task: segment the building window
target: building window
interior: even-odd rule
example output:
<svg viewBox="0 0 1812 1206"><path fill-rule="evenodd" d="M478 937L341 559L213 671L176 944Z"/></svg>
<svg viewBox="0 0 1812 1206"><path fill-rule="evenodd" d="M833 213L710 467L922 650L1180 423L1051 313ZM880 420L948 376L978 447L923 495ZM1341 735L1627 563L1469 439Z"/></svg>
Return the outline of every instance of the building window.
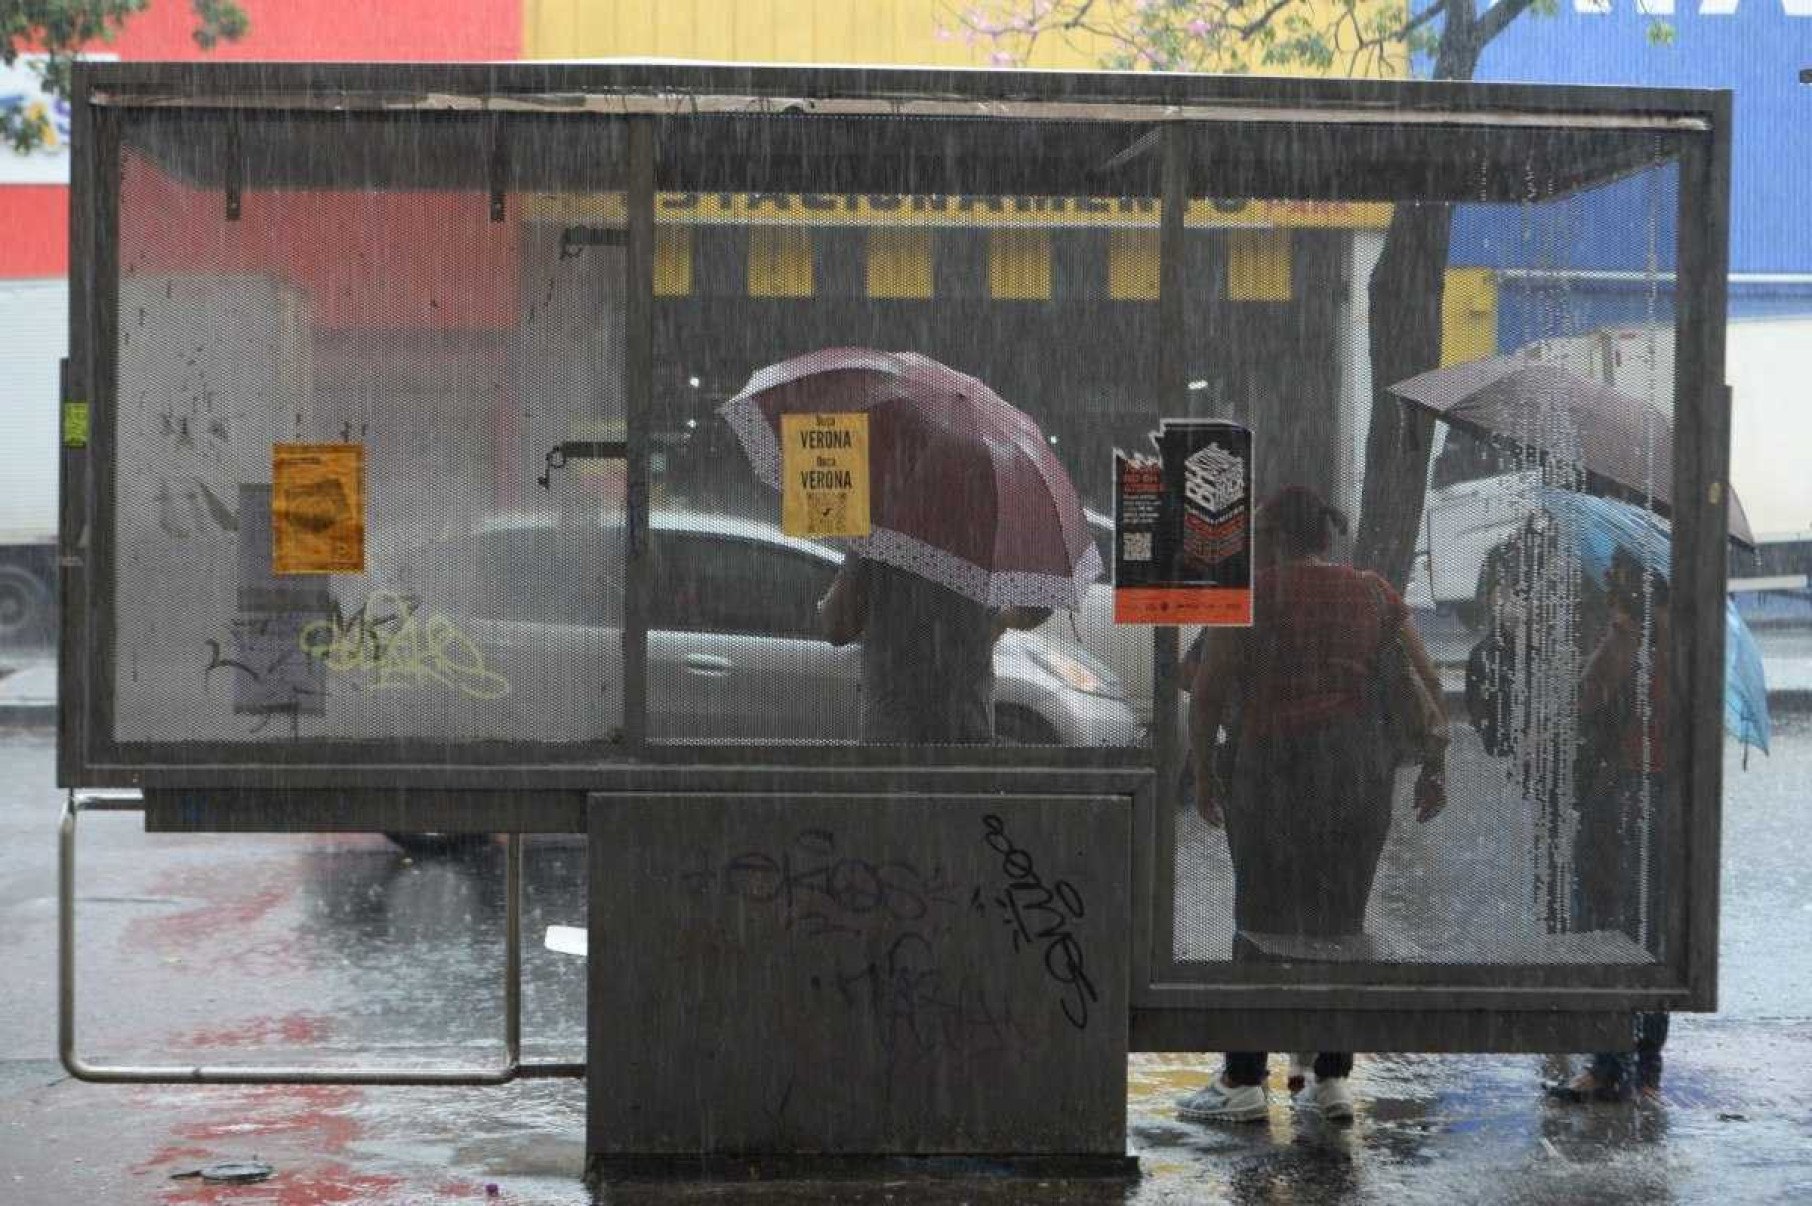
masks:
<svg viewBox="0 0 1812 1206"><path fill-rule="evenodd" d="M1290 230L1244 230L1229 232L1227 236L1228 258L1227 292L1229 300L1247 302L1286 302L1292 300L1292 239Z"/></svg>
<svg viewBox="0 0 1812 1206"><path fill-rule="evenodd" d="M749 232L748 271L748 295L754 297L811 297L814 291L813 250L810 231L799 228L777 227L752 227Z"/></svg>
<svg viewBox="0 0 1812 1206"><path fill-rule="evenodd" d="M1158 299L1160 287L1160 269L1159 238L1157 232L1140 230L1114 230L1109 233L1108 262L1110 299L1125 301L1154 301Z"/></svg>
<svg viewBox="0 0 1812 1206"><path fill-rule="evenodd" d="M655 233L654 293L662 297L683 297L691 294L693 271L692 232L689 228L680 226L657 226Z"/></svg>
<svg viewBox="0 0 1812 1206"><path fill-rule="evenodd" d="M1049 233L1043 230L996 230L989 233L989 279L991 297L1002 300L1048 300L1053 292Z"/></svg>
<svg viewBox="0 0 1812 1206"><path fill-rule="evenodd" d="M867 246L866 289L869 297L879 298L930 299L933 295L933 233L927 229L903 229L875 228L868 231Z"/></svg>

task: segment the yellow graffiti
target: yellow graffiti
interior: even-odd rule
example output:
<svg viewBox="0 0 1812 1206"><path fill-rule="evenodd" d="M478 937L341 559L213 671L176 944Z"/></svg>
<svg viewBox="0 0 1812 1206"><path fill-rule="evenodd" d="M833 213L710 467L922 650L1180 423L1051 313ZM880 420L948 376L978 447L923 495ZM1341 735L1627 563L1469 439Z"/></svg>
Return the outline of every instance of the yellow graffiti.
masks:
<svg viewBox="0 0 1812 1206"><path fill-rule="evenodd" d="M446 615L432 612L423 620L415 600L393 592L372 592L363 607L350 616L314 621L303 627L298 641L305 656L319 660L329 672L364 675L367 690L416 688L435 683L475 700L496 700L511 693L512 683L486 666L483 650Z"/></svg>

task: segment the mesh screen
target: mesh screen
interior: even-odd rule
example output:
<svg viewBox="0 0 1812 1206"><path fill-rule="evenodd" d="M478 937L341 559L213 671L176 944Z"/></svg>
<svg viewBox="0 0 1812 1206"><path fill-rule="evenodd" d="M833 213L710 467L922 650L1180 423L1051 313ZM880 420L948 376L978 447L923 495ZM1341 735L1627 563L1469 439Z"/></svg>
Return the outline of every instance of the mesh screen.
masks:
<svg viewBox="0 0 1812 1206"><path fill-rule="evenodd" d="M1339 691L1338 657L1369 642L1375 613L1364 596L1332 596L1324 579L1286 569L1250 638L1259 677L1295 684L1275 694L1230 692L1264 715L1238 717L1239 747L1218 791L1226 828L1211 828L1187 802L1164 825L1175 841L1173 957L1188 965L1226 961L1639 966L1663 959L1677 800L1664 772L1671 746L1684 732L1682 701L1668 698L1670 544L1665 516L1671 476L1676 168L1664 162L1600 188L1549 197L1542 143L1527 146L1528 202L1476 201L1455 205L1445 265L1441 352L1401 375L1442 367L1451 418L1410 429L1430 450L1426 495L1405 595L1409 620L1439 672L1451 718L1444 812L1423 823L1415 814L1416 770L1378 773L1375 729L1344 745L1334 722L1306 720L1289 692ZM1260 492L1306 484L1352 515L1374 491L1413 498L1413 481L1366 482L1370 389L1383 325L1405 323L1405 298L1368 289L1387 239L1376 229L1342 238L1319 276L1299 247L1292 295L1267 307L1199 289L1191 295L1201 378L1230 385L1225 408L1255 426ZM1337 563L1353 555L1354 535L1338 535L1328 556Z"/></svg>
<svg viewBox="0 0 1812 1206"><path fill-rule="evenodd" d="M1075 490L1103 562L1110 562L1113 450L1144 450L1162 418L1230 417L1253 428L1258 494L1307 485L1346 513L1403 511L1406 616L1437 666L1454 719L1442 815L1412 816L1413 772L1377 773L1376 734L1326 722L1364 711L1377 615L1395 616L1396 598L1279 575L1244 646L1290 689L1227 681L1249 697L1218 830L1183 799L1157 820L1173 957L1211 979L1235 955L1321 962L1645 965L1665 951L1682 821L1663 773L1684 702L1668 698L1668 540L1676 171L1651 144L1609 133L1208 123L1192 158L1180 273L1186 306L1180 349L1159 338L1159 139L1134 124L692 116L658 122L649 574L648 733L662 742L1148 745L1154 708L1151 629L1114 626L1105 575L1052 617L997 617L966 570L921 557L913 587L871 569L853 632L837 629L848 539L783 530L781 496L728 406L763 368L834 346L915 353L979 381L966 434L925 461L958 465L1019 414L1035 424L1038 472ZM543 469L555 444L626 438L623 146L611 121L519 122L399 115L270 118L132 114L121 150L111 736L121 743L611 743L623 725L624 469L608 459ZM1011 518L993 466L914 479L920 508L949 536L1020 554L1060 502L1031 493ZM1423 394L1454 413L1407 423L1416 469L1374 460L1373 393L1444 365L1458 373ZM320 544L332 488L366 492L360 567L273 561L285 541ZM285 444L357 450L362 474L315 477L311 496L272 470ZM1432 215L1419 240L1387 232L1396 205ZM1176 354L1188 388L1165 398L1159 359ZM1341 533L1326 558L1351 560L1355 534Z"/></svg>
<svg viewBox="0 0 1812 1206"><path fill-rule="evenodd" d="M199 116L139 115L126 124L120 166L113 734L119 742L602 742L621 725L622 463L578 465L537 487L547 449L564 440L622 438L622 250L539 220L534 183L552 161L591 184L600 204L583 229L622 224L617 140L603 122L558 142L523 129L512 139L500 221L493 219L491 149L484 124L417 119L247 119L231 130ZM362 487L365 532L349 546L364 563L273 563L273 526L296 538L335 534L333 507L343 519ZM341 445L356 461L273 501L274 445ZM239 180L238 214L218 182L222 166Z"/></svg>

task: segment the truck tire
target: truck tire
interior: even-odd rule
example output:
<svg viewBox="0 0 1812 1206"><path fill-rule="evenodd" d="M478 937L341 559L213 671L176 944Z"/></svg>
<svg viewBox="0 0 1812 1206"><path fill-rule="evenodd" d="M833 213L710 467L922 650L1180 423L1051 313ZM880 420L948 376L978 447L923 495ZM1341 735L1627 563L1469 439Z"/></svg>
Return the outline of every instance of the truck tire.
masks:
<svg viewBox="0 0 1812 1206"><path fill-rule="evenodd" d="M47 584L29 569L18 565L0 565L0 646L18 646L48 642L54 628L53 595Z"/></svg>

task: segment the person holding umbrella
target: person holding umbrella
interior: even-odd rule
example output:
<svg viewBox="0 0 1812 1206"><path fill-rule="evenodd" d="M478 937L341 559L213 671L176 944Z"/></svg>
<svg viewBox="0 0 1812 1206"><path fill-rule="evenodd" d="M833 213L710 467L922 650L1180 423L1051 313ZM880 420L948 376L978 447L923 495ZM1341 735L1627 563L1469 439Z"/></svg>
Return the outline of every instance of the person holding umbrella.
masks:
<svg viewBox="0 0 1812 1206"><path fill-rule="evenodd" d="M1672 802L1667 766L1669 657L1672 649L1671 532L1667 522L1651 510L1611 498L1543 486L1535 501L1582 570L1582 585L1603 593L1609 617L1585 662L1578 684L1580 744L1577 775L1579 824L1574 855L1573 929L1621 932L1638 942L1653 946L1653 928L1663 916L1663 876L1651 868L1644 885L1641 867L1653 808ZM1668 1022L1666 1013L1650 1012L1635 1018L1635 1051L1596 1054L1587 1072L1568 1083L1549 1085L1550 1095L1569 1102L1616 1101L1658 1094ZM1743 745L1768 751L1771 727L1764 670L1756 641L1729 599L1725 600L1724 720L1727 731Z"/></svg>
<svg viewBox="0 0 1812 1206"><path fill-rule="evenodd" d="M979 380L917 353L829 347L760 369L722 410L760 478L779 489L782 459L777 439L784 414L865 414L870 528L864 535L845 537L846 561L818 609L821 631L833 644L863 642L863 740L891 744L979 743L993 740L993 642L1008 628L1035 628L1056 608L1075 610L1103 567L1073 483L1036 423Z"/></svg>
<svg viewBox="0 0 1812 1206"><path fill-rule="evenodd" d="M1639 942L1646 940L1644 914L1652 925L1662 916L1659 874L1642 877L1644 813L1662 800L1665 790L1666 692L1671 625L1668 582L1664 575L1646 570L1631 552L1621 546L1613 551L1606 576L1611 621L1585 666L1580 685L1583 761L1575 866L1574 922L1577 929L1619 931ZM1628 1100L1637 1092L1654 1097L1659 1091L1669 1014L1657 1011L1636 1014L1634 1051L1596 1053L1587 1071L1566 1085L1549 1086L1550 1095L1569 1102Z"/></svg>
<svg viewBox="0 0 1812 1206"><path fill-rule="evenodd" d="M864 742L891 744L964 744L993 742L993 645L1006 628L1033 629L1050 617L1051 609L1019 606L991 609L919 574L851 553L818 608L822 630L829 643L840 647L861 638L863 657L861 737Z"/></svg>
<svg viewBox="0 0 1812 1206"><path fill-rule="evenodd" d="M1531 835L1540 874L1533 877L1530 894L1548 933L1567 931L1572 886L1560 834L1567 831L1578 784L1576 732L1564 720L1576 714L1576 670L1586 662L1609 621L1604 589L1588 574L1569 575L1567 566L1578 561L1578 550L1565 541L1557 518L1538 509L1511 536L1488 551L1480 571L1477 597L1487 618L1487 631L1468 654L1465 687L1466 711L1488 755L1511 759L1513 781L1537 818Z"/></svg>

